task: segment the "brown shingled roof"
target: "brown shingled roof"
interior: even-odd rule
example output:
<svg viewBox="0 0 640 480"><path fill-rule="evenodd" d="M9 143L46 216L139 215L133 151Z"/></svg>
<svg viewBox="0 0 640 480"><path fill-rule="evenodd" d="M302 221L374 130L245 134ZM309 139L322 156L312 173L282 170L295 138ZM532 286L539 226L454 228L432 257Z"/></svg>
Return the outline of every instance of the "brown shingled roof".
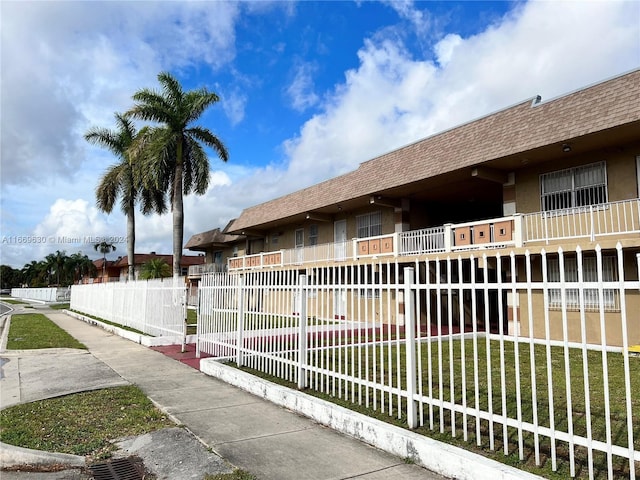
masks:
<svg viewBox="0 0 640 480"><path fill-rule="evenodd" d="M223 232L218 228L204 232L195 234L194 234L185 245L185 249L199 250L207 247L218 246L223 246L231 242L241 239L242 237L238 235L230 235Z"/></svg>
<svg viewBox="0 0 640 480"><path fill-rule="evenodd" d="M229 228L230 232L238 232L282 219L415 182L524 152L635 122L640 123L640 69L592 86L543 103L528 100L468 123L426 138L363 163L354 171L270 201L245 209Z"/></svg>

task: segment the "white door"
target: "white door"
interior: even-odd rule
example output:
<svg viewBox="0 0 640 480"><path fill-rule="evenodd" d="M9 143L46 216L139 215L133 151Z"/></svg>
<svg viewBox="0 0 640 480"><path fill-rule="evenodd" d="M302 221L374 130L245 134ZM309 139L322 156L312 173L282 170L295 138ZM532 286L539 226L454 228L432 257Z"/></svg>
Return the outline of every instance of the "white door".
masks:
<svg viewBox="0 0 640 480"><path fill-rule="evenodd" d="M334 222L334 243L335 247L334 254L335 260L345 260L346 256L346 243L347 241L346 220L339 220Z"/></svg>
<svg viewBox="0 0 640 480"><path fill-rule="evenodd" d="M304 229L295 229L295 240L296 262L298 264L302 264L304 260Z"/></svg>

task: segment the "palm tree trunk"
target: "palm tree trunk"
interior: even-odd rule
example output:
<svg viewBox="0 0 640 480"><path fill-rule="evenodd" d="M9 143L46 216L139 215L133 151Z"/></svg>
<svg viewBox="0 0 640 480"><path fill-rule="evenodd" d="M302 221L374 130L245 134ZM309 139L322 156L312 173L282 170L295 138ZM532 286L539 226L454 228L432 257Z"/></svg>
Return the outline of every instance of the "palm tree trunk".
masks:
<svg viewBox="0 0 640 480"><path fill-rule="evenodd" d="M131 281L135 280L135 207L133 195L129 202L127 217L127 246L128 268L128 280Z"/></svg>
<svg viewBox="0 0 640 480"><path fill-rule="evenodd" d="M173 274L175 278L181 275L181 260L184 222L183 201L183 140L181 136L177 141L176 162L173 190L173 202L172 206L173 216Z"/></svg>

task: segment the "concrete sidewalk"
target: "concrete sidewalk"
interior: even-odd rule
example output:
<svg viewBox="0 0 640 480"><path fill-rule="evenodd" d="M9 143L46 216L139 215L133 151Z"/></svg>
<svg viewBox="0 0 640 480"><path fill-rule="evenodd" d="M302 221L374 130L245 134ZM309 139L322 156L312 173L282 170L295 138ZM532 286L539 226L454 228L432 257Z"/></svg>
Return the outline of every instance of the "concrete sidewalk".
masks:
<svg viewBox="0 0 640 480"><path fill-rule="evenodd" d="M89 353L82 354L65 351L47 352L39 359L40 367L31 366L29 388L25 384L14 385L22 379L23 361L5 363L1 406L6 406L5 401L16 403L38 397L38 388L48 391L41 396L50 396L52 383L62 386L57 389L68 391L86 390L103 380L108 384L131 383L140 387L149 398L228 462L253 474L260 480L312 480L356 478L369 480L395 478L410 479L439 479L443 478L420 467L327 428L306 418L200 372L163 354L111 334L64 314L53 311L42 311L52 320L89 348ZM92 366L91 371L79 372L70 367L81 357L87 355L97 360L83 359ZM39 370L42 374L40 381L32 380ZM69 368L68 375L62 372L62 368ZM180 480L174 473L170 478Z"/></svg>

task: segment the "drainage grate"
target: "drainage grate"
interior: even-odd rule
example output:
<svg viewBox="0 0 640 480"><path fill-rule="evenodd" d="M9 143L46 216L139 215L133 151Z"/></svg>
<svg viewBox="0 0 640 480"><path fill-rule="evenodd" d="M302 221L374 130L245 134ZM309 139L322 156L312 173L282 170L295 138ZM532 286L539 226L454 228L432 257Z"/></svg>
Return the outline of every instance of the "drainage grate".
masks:
<svg viewBox="0 0 640 480"><path fill-rule="evenodd" d="M93 476L94 480L143 480L143 475L133 461L131 457L123 458L115 459L111 461L103 463L91 465L89 468Z"/></svg>

